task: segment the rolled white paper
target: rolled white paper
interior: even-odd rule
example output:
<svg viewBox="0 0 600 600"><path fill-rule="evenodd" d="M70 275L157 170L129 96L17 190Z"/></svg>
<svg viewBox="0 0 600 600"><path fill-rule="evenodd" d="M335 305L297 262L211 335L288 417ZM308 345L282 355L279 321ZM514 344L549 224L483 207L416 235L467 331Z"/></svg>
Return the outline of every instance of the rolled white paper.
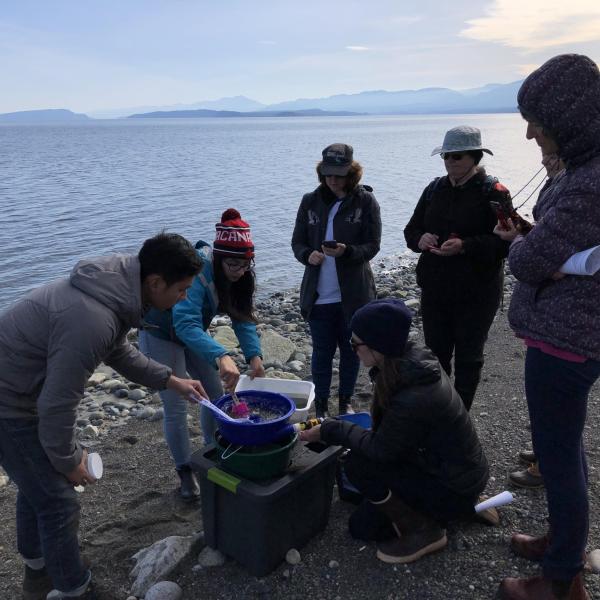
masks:
<svg viewBox="0 0 600 600"><path fill-rule="evenodd" d="M600 268L600 246L596 246L572 255L560 268L560 272L567 274L593 276Z"/></svg>
<svg viewBox="0 0 600 600"><path fill-rule="evenodd" d="M103 474L103 463L101 458L98 453L89 453L87 460L87 469L90 474L96 479L102 478Z"/></svg>
<svg viewBox="0 0 600 600"><path fill-rule="evenodd" d="M512 502L514 498L512 493L508 491L504 491L474 506L476 512L478 513L491 508L499 507Z"/></svg>

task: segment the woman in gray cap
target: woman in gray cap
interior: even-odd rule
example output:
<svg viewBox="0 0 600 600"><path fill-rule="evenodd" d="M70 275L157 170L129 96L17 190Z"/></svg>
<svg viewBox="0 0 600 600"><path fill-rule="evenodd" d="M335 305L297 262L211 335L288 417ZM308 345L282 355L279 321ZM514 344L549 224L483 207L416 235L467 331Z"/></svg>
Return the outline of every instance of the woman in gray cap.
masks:
<svg viewBox="0 0 600 600"><path fill-rule="evenodd" d="M527 122L526 138L535 140L544 153L556 153L564 162L565 170L554 178L552 185L539 198L533 212L537 225L524 237L514 228L497 228L498 236L512 241L509 257L510 268L518 282L514 289L509 312L510 325L527 346L525 366L525 386L531 425L533 446L546 487L549 528L543 536L531 536L519 533L512 536L511 547L516 554L542 563L542 575L523 579L507 578L500 585L500 596L506 600L589 600L581 578L589 525L588 476L583 439L589 391L600 375L600 272L590 275L564 275L560 269L571 255L598 245L600 240L600 71L594 61L583 55L567 54L550 59L526 79L518 93L519 110Z"/></svg>
<svg viewBox="0 0 600 600"><path fill-rule="evenodd" d="M300 295L301 312L310 325L313 348L311 364L315 393L316 416L322 417L327 413L332 373L332 363L337 347L340 352L339 379L339 413L352 412L351 400L358 373L359 363L349 344L350 332L348 324L355 310L375 298L375 284L369 261L379 252L381 235L380 209L370 187L359 184L362 174L362 166L353 159L353 147L346 144L336 143L325 148L316 169L319 183L317 188L303 197L298 211L292 239L292 248L296 259L305 266Z"/></svg>
<svg viewBox="0 0 600 600"><path fill-rule="evenodd" d="M442 146L433 150L432 155L441 154L448 175L433 180L424 190L404 233L408 247L420 255L416 271L418 284L421 288L421 307L425 342L438 357L443 368L450 376L452 355L454 354L455 387L469 411L477 389L484 360L483 351L488 332L500 302L503 277L503 258L507 255L509 245L493 234L497 218L491 202L510 203L509 191L495 178L486 175L485 169L479 165L484 153L493 154L490 150L482 146L480 130L470 126L459 126L447 131Z"/></svg>

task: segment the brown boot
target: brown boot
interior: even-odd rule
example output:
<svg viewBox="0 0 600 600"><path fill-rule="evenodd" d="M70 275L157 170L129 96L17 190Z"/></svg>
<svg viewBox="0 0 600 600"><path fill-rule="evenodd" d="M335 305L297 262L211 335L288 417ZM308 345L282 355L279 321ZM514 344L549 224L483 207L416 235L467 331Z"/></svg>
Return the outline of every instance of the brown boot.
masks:
<svg viewBox="0 0 600 600"><path fill-rule="evenodd" d="M538 462L530 463L528 469L511 472L508 477L511 483L519 487L530 489L540 488L544 486L543 477L539 470Z"/></svg>
<svg viewBox="0 0 600 600"><path fill-rule="evenodd" d="M391 521L398 537L391 540L384 541L377 544L377 558L387 563L408 563L413 562L425 555L443 548L447 543L446 532L435 520L421 513L416 512L398 497L390 492L387 499L379 503L374 503L376 507L384 513Z"/></svg>
<svg viewBox="0 0 600 600"><path fill-rule="evenodd" d="M46 600L46 596L53 588L52 581L45 567L38 569L31 569L29 566L25 565L25 570L22 588L22 596L23 600Z"/></svg>
<svg viewBox="0 0 600 600"><path fill-rule="evenodd" d="M583 585L583 580L580 573L570 582L557 581L538 576L525 579L509 578L504 579L500 585L498 592L498 596L503 600L591 600Z"/></svg>
<svg viewBox="0 0 600 600"><path fill-rule="evenodd" d="M539 537L531 536L526 534L516 533L511 536L510 546L513 552L519 556L534 561L541 561L550 543L550 534L548 533Z"/></svg>

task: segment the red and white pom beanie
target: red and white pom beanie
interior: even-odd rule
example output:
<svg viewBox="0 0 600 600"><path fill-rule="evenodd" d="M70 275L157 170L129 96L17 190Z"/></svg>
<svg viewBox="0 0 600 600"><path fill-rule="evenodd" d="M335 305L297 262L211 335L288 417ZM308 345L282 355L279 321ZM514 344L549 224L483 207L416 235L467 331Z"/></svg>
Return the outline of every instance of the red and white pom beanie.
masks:
<svg viewBox="0 0 600 600"><path fill-rule="evenodd" d="M249 224L242 219L240 214L236 209L230 208L222 213L221 222L216 224L216 237L213 246L213 251L220 254L238 258L249 259L254 257L254 246L252 241L250 228Z"/></svg>

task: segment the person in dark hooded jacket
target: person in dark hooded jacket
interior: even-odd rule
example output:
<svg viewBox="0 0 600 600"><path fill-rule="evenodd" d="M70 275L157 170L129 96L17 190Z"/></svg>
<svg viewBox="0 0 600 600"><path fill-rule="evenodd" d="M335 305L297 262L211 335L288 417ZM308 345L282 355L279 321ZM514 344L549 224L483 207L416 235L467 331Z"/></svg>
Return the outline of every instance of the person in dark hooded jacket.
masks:
<svg viewBox="0 0 600 600"><path fill-rule="evenodd" d="M531 424L533 446L546 487L550 529L540 537L514 534L510 546L519 555L542 562L542 575L526 579L506 578L500 586L501 597L508 600L588 599L581 576L588 530L587 464L582 440L586 418L588 393L600 374L600 271L593 275L564 275L560 268L573 254L600 244L600 73L597 65L588 57L571 54L556 56L529 75L518 92L519 110L527 122L526 139L535 139L544 154L556 153L565 165L565 169L539 199L533 213L537 225L524 237L513 227L495 229L499 236L512 242L509 254L510 269L518 281L514 290L509 311L510 326L526 343L525 386Z"/></svg>
<svg viewBox="0 0 600 600"><path fill-rule="evenodd" d="M35 289L0 315L0 463L17 487L17 547L25 562L23 600L74 598L89 600L97 598L91 583L91 573L82 560L77 539L80 506L74 486L91 484L96 481L87 468L87 453L76 438L77 407L83 397L86 381L102 361L133 381L160 390L167 388L185 397L192 393L204 396L205 392L200 382L176 377L170 368L146 357L128 341L127 334L132 327L139 328L149 307L166 310L183 298L202 265L192 245L180 235L163 233L145 241L138 255L115 255L80 261L68 277Z"/></svg>
<svg viewBox="0 0 600 600"><path fill-rule="evenodd" d="M372 408L372 430L343 420L327 419L321 425L301 433L302 440L341 445L352 450L344 465L345 474L367 501L355 514L380 512L393 535L390 539L380 539L376 531L373 536L378 542L377 558L390 563L409 563L446 545L445 522L474 514L474 505L488 478L488 465L469 415L446 373L430 350L408 341L411 313L400 299L385 299L372 301L357 311L351 321L352 343L362 363L371 370L375 390Z"/></svg>

